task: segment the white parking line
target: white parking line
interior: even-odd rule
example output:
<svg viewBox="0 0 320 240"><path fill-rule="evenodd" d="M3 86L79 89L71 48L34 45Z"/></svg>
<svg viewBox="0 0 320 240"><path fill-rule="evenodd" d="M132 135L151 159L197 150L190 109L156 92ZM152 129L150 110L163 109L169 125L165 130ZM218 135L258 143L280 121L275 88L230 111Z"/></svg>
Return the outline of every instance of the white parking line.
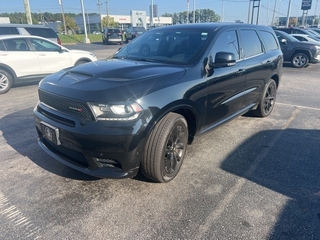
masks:
<svg viewBox="0 0 320 240"><path fill-rule="evenodd" d="M15 227L23 228L20 233L21 233L20 238L23 239L27 239L31 237L33 238L31 239L37 239L41 236L39 236L40 229L39 227L35 227L33 223L26 217L24 215L17 207L11 204L1 191L0 192L0 214L5 217L8 221L10 223L14 224Z"/></svg>

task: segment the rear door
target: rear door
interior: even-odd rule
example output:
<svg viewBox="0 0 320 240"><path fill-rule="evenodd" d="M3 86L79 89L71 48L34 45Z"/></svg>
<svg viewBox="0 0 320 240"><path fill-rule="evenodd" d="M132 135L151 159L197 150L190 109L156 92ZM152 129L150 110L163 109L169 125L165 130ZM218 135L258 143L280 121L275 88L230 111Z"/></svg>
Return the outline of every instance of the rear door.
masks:
<svg viewBox="0 0 320 240"><path fill-rule="evenodd" d="M241 42L242 50L242 54L246 67L246 86L244 103L245 107L249 108L255 105L259 101L261 94L264 89L265 83L271 76L273 72L277 67L278 55L269 50L264 47L263 41L260 37L257 29L253 28L246 28L244 29L240 29ZM262 34L265 36L266 41L271 41L276 45L272 47L274 51L278 52L278 48L277 42L273 35L269 32L264 31Z"/></svg>

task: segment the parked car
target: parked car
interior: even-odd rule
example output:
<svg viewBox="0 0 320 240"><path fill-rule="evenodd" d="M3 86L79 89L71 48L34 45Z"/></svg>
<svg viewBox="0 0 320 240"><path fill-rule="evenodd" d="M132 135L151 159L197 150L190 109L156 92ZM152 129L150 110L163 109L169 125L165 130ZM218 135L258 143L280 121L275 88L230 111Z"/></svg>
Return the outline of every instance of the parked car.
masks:
<svg viewBox="0 0 320 240"><path fill-rule="evenodd" d="M146 29L143 27L129 27L126 32L125 35L126 43L127 43L145 32L146 32Z"/></svg>
<svg viewBox="0 0 320 240"><path fill-rule="evenodd" d="M6 93L16 81L25 81L29 79L39 78L58 71L64 68L66 68L92 61L96 61L97 59L92 53L79 50L70 50L56 43L41 37L33 36L11 35L0 36L0 94Z"/></svg>
<svg viewBox="0 0 320 240"><path fill-rule="evenodd" d="M320 38L315 37L311 35L303 34L290 34L298 40L304 42L308 42L319 43L320 45Z"/></svg>
<svg viewBox="0 0 320 240"><path fill-rule="evenodd" d="M287 28L283 28L279 27L280 28L274 28L274 30L276 30L284 32L290 34L304 34L311 35L317 37L319 37L320 36L319 34L315 32L310 29L294 27Z"/></svg>
<svg viewBox="0 0 320 240"><path fill-rule="evenodd" d="M281 46L281 49L283 53L284 57L284 61L292 62L291 63L292 65L297 68L301 68L305 67L310 63L318 63L320 60L320 45L316 43L305 42L301 42L289 34L286 33L281 31L275 30L277 36Z"/></svg>
<svg viewBox="0 0 320 240"><path fill-rule="evenodd" d="M123 42L122 35L122 31L120 29L116 28L105 28L105 29L102 36L102 40L104 44L109 44L110 42L117 43L121 44L122 46Z"/></svg>
<svg viewBox="0 0 320 240"><path fill-rule="evenodd" d="M41 25L18 24L0 24L0 35L30 35L39 36L45 38L46 38L61 45L61 41L57 34L52 28Z"/></svg>
<svg viewBox="0 0 320 240"><path fill-rule="evenodd" d="M98 177L122 178L135 176L140 169L146 177L156 182L169 182L178 174L186 153L187 145L191 143L195 136L214 128L231 119L250 111L256 116L265 117L271 113L275 104L276 94L282 75L283 56L275 34L271 28L264 26L241 24L204 23L167 26L150 30L122 48L110 59L87 64L58 72L43 79L38 86L39 102L34 110L39 145L50 155L64 164L84 173Z"/></svg>
<svg viewBox="0 0 320 240"><path fill-rule="evenodd" d="M320 33L320 28L312 28L312 31L317 32L319 35Z"/></svg>

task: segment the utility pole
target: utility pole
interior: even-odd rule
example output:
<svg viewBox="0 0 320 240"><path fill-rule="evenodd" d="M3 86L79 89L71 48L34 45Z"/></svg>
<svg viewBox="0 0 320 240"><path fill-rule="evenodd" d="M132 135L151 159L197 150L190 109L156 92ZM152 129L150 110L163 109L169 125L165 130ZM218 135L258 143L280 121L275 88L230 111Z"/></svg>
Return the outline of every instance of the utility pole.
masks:
<svg viewBox="0 0 320 240"><path fill-rule="evenodd" d="M224 0L222 0L222 15L221 22L224 22Z"/></svg>
<svg viewBox="0 0 320 240"><path fill-rule="evenodd" d="M151 13L150 26L151 28L153 25L153 0L151 0Z"/></svg>
<svg viewBox="0 0 320 240"><path fill-rule="evenodd" d="M100 3L100 0L98 0L98 5L97 3L99 10L100 19L100 23L101 33L103 30L103 28L101 14L101 7L102 3Z"/></svg>
<svg viewBox="0 0 320 240"><path fill-rule="evenodd" d="M273 13L272 18L272 19L271 25L274 25L274 21L276 9L276 5L277 1L275 0Z"/></svg>
<svg viewBox="0 0 320 240"><path fill-rule="evenodd" d="M290 16L291 8L292 0L289 0L288 12L287 13L286 27L290 26L289 25Z"/></svg>
<svg viewBox="0 0 320 240"><path fill-rule="evenodd" d="M249 6L248 13L247 24L251 23L250 22L251 10L251 0L249 0Z"/></svg>
<svg viewBox="0 0 320 240"><path fill-rule="evenodd" d="M193 23L195 23L195 0L193 0Z"/></svg>
<svg viewBox="0 0 320 240"><path fill-rule="evenodd" d="M189 23L189 10L190 12L189 7L189 0L187 0L187 23Z"/></svg>
<svg viewBox="0 0 320 240"><path fill-rule="evenodd" d="M106 6L107 20L107 27L109 27L109 15L108 11L109 13L108 4L108 0L106 2Z"/></svg>
<svg viewBox="0 0 320 240"><path fill-rule="evenodd" d="M65 34L68 35L66 25L65 17L63 4L62 0L59 0L59 3L61 7L63 21L64 29Z"/></svg>
<svg viewBox="0 0 320 240"><path fill-rule="evenodd" d="M86 22L84 8L83 0L80 0L81 4L82 15L83 17L83 21L85 36L84 43L90 43L90 41L87 34Z"/></svg>
<svg viewBox="0 0 320 240"><path fill-rule="evenodd" d="M30 8L29 0L24 0L24 4L25 10L27 21L28 24L33 24L32 21L31 13Z"/></svg>

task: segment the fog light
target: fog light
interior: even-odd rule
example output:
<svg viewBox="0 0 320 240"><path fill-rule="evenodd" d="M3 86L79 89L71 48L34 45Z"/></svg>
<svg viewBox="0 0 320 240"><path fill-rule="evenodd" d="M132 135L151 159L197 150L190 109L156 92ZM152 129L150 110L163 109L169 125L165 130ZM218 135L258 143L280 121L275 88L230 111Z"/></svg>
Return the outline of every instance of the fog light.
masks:
<svg viewBox="0 0 320 240"><path fill-rule="evenodd" d="M116 167L120 165L118 161L110 159L102 158L93 158L93 159L96 163L98 167Z"/></svg>

